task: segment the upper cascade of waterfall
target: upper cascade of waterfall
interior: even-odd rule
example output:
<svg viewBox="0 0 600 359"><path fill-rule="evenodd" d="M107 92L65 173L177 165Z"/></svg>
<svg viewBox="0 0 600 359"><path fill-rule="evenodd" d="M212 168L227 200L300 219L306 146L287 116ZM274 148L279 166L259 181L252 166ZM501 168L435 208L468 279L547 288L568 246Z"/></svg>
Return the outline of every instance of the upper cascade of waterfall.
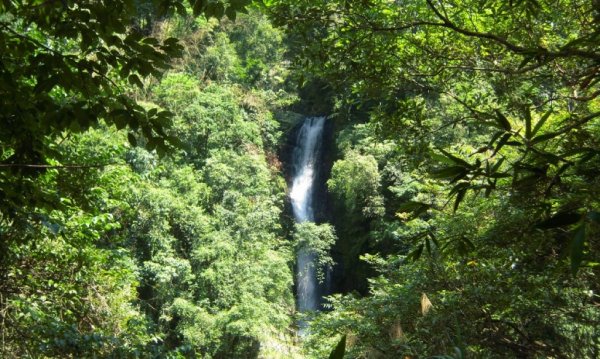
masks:
<svg viewBox="0 0 600 359"><path fill-rule="evenodd" d="M314 183L317 174L319 154L320 154L325 117L315 117L311 118L307 118L298 132L296 142L296 148L294 149L292 158L294 175L290 196L293 208L293 213L297 222L314 221L314 216L312 198Z"/></svg>

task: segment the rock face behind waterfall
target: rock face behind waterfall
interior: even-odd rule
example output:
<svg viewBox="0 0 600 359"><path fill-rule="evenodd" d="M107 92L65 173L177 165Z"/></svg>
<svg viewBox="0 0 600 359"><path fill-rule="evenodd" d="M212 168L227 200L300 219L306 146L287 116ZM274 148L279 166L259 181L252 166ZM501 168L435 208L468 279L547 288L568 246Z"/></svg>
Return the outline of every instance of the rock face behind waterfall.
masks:
<svg viewBox="0 0 600 359"><path fill-rule="evenodd" d="M289 195L292 213L296 222L324 222L327 210L327 193L325 183L331 167L331 162L329 158L331 140L330 136L332 132L327 120L323 117L313 117L304 119L291 136L288 166L290 189ZM298 310L302 312L320 309L322 296L328 294L328 282L326 277L323 283L317 282L315 264L316 258L305 249L301 248L297 253L296 288Z"/></svg>

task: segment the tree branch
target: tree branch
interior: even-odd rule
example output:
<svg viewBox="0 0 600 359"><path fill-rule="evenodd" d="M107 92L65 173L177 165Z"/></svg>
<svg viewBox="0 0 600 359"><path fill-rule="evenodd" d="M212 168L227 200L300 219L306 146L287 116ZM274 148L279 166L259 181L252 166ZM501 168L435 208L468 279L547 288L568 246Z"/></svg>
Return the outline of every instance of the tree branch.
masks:
<svg viewBox="0 0 600 359"><path fill-rule="evenodd" d="M5 168L26 168L49 169L80 169L101 168L109 166L123 166L128 165L123 163L111 163L101 164L79 165L75 164L59 165L30 164L12 164L0 163L0 169Z"/></svg>
<svg viewBox="0 0 600 359"><path fill-rule="evenodd" d="M0 26L4 28L11 33L19 38L20 38L42 48L53 54L58 56L66 63L71 62L72 67L74 62L76 64L78 63L69 58L59 51L51 48L32 38L26 35L24 35L13 29L5 23L0 23ZM111 79L104 73L92 66L91 71L96 74L108 81L116 88L118 88L118 84Z"/></svg>
<svg viewBox="0 0 600 359"><path fill-rule="evenodd" d="M434 13L443 23L441 26L448 28L468 37L473 37L491 40L500 44L509 50L515 53L525 55L539 55L548 58L554 58L577 57L585 58L597 61L600 61L600 53L584 51L576 49L570 49L566 47L557 52L553 52L543 47L538 47L534 49L521 46L512 43L506 39L497 35L485 32L479 32L467 30L460 27L455 24L447 17L442 14L435 6L431 0L426 0L429 7Z"/></svg>

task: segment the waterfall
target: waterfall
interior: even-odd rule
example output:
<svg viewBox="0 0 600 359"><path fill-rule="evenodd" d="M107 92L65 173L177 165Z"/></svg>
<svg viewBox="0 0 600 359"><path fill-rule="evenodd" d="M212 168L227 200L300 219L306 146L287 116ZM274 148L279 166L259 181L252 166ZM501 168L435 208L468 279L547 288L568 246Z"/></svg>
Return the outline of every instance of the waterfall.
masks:
<svg viewBox="0 0 600 359"><path fill-rule="evenodd" d="M293 174L293 180L290 195L294 217L297 222L314 221L313 191L321 161L321 146L325 117L315 117L305 119L297 135L295 147L292 154ZM297 286L297 303L299 312L314 311L319 308L320 300L319 285L317 280L315 264L316 258L305 248L299 248L297 255L297 268L296 272Z"/></svg>

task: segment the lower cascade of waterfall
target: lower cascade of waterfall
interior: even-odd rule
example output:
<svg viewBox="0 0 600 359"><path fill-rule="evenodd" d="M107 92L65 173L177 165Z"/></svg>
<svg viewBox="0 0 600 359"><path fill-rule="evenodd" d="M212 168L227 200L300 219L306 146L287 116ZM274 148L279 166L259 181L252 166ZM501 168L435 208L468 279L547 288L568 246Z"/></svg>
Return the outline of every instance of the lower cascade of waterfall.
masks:
<svg viewBox="0 0 600 359"><path fill-rule="evenodd" d="M305 119L297 134L296 145L292 153L293 180L290 195L293 213L296 222L315 222L314 203L315 199L314 193L315 183L322 160L322 143L325 117L313 117ZM321 286L317 280L316 259L314 254L310 253L309 248L300 248L297 253L296 279L297 287L297 308L301 312L315 311L319 309L321 298ZM305 324L300 322L301 334Z"/></svg>

